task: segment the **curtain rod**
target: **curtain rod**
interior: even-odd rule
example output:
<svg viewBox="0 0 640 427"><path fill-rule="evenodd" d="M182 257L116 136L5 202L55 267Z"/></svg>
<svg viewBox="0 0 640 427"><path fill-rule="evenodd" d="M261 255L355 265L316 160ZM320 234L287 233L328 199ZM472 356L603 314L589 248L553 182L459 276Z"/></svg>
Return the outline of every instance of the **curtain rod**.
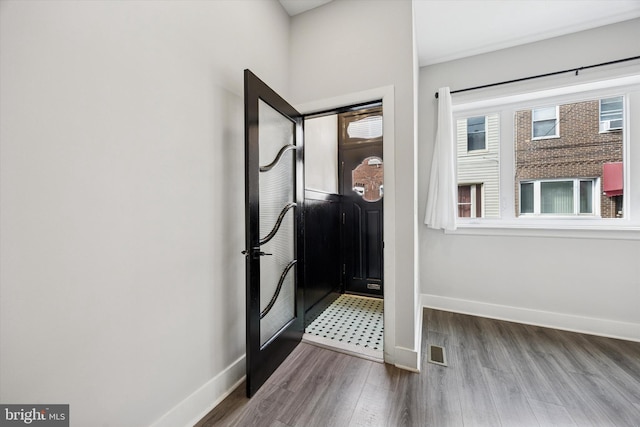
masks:
<svg viewBox="0 0 640 427"><path fill-rule="evenodd" d="M625 62L640 59L640 56L631 57L607 62L592 65L569 69L532 76L510 80L489 84L473 87L451 91L449 92L452 94L496 86L524 81L561 74L572 72L577 76L581 70L583 70ZM439 95L437 91L434 98L438 98Z"/></svg>

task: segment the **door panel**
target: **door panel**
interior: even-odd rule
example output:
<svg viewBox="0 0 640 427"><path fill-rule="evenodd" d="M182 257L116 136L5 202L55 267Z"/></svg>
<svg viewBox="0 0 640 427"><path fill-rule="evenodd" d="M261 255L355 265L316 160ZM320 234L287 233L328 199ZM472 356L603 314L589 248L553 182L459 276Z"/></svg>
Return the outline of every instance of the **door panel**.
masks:
<svg viewBox="0 0 640 427"><path fill-rule="evenodd" d="M303 331L303 309L301 283L303 265L302 254L302 216L303 189L302 152L302 119L299 113L248 70L245 70L245 141L246 255L247 317L247 396L251 397L300 341Z"/></svg>
<svg viewBox="0 0 640 427"><path fill-rule="evenodd" d="M343 234L344 244L343 249L345 292L375 296L383 296L383 184L382 142L376 143L368 143L341 146L340 153L342 169L340 183L344 216Z"/></svg>
<svg viewBox="0 0 640 427"><path fill-rule="evenodd" d="M305 241L304 245L305 257L304 305L305 309L305 326L307 326L339 296L342 272L342 263L340 251L341 211L340 197L336 194L331 194L305 189Z"/></svg>
<svg viewBox="0 0 640 427"><path fill-rule="evenodd" d="M367 264L368 269L367 273L367 277L382 279L382 273L381 269L382 263L381 254L382 256L381 240L382 232L381 225L382 227L381 212L378 210L366 210L366 222L367 230L366 235L367 259L370 260Z"/></svg>

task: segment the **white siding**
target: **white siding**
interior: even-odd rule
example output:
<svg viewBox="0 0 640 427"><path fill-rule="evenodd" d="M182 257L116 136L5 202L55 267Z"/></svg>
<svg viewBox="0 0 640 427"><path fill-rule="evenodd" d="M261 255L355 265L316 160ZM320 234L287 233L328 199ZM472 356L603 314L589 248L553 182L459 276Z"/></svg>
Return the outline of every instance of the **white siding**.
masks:
<svg viewBox="0 0 640 427"><path fill-rule="evenodd" d="M486 115L486 150L475 150L471 152L467 152L467 118L457 120L457 173L458 185L483 183L483 218L498 218L500 213L499 202L499 130L499 114Z"/></svg>

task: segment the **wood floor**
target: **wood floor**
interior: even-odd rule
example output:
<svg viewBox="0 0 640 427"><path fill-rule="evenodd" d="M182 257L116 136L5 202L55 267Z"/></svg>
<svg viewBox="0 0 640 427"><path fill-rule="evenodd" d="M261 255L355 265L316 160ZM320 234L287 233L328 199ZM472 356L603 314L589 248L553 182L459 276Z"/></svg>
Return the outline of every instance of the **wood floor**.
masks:
<svg viewBox="0 0 640 427"><path fill-rule="evenodd" d="M244 383L201 421L196 426L270 426L275 427L298 426L492 426L594 426L603 427L640 426L640 343L591 336L440 311L425 309L423 323L422 373L418 374L302 343L251 400L244 396ZM449 367L427 363L427 345L439 345L445 348Z"/></svg>

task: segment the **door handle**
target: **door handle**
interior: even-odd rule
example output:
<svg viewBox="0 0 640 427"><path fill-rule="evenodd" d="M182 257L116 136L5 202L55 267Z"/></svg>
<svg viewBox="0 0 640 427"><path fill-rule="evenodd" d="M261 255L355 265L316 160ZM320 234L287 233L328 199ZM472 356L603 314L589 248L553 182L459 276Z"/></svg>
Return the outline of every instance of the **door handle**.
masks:
<svg viewBox="0 0 640 427"><path fill-rule="evenodd" d="M256 259L261 256L269 256L273 255L270 253L266 253L262 251L257 251L253 253L253 258Z"/></svg>
<svg viewBox="0 0 640 427"><path fill-rule="evenodd" d="M250 254L251 254L253 259L257 259L262 256L270 256L273 254L260 251L260 247L255 247L250 250L251 251L245 250L244 249L241 253L246 256Z"/></svg>

